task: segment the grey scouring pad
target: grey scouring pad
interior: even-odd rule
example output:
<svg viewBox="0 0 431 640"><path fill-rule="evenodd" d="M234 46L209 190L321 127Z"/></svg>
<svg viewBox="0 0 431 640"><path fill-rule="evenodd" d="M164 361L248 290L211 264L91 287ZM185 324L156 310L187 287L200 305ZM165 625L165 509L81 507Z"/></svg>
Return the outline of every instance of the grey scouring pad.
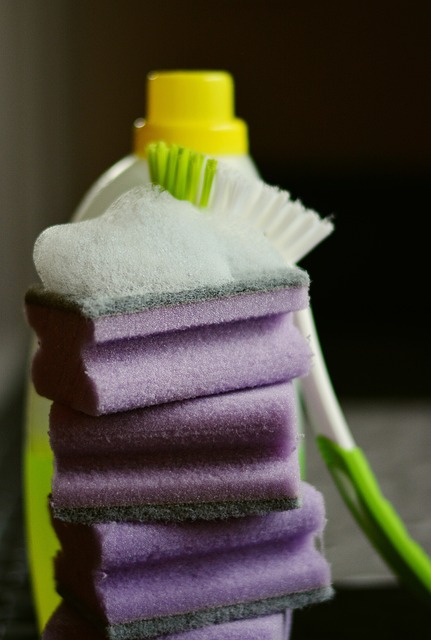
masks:
<svg viewBox="0 0 431 640"><path fill-rule="evenodd" d="M290 634L292 615L290 609L285 612L240 620L212 625L188 631L162 636L168 640L288 640ZM66 603L63 600L48 622L42 634L42 640L106 640L106 635L94 626Z"/></svg>

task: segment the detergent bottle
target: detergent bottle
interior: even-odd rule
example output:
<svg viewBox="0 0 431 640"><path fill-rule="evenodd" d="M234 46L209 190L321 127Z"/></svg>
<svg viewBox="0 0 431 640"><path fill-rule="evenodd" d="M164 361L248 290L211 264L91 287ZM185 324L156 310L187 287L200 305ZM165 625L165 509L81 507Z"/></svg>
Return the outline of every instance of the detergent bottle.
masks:
<svg viewBox="0 0 431 640"><path fill-rule="evenodd" d="M134 152L117 163L101 176L89 191L76 211L74 219L78 220L92 218L98 216L120 195L129 189L149 181L148 165L145 155L146 146L152 141L163 140L168 144L175 143L221 159L247 175L257 176L257 171L253 162L248 154L248 133L246 123L234 116L234 107L233 80L229 73L219 71L166 71L150 73L147 78L147 103L146 118L137 120L134 124Z"/></svg>
<svg viewBox="0 0 431 640"><path fill-rule="evenodd" d="M248 131L244 121L234 116L234 87L231 75L223 71L181 71L153 71L147 76L146 117L134 122L134 148L132 154L122 159L104 173L89 190L71 219L77 221L100 216L124 191L149 182L149 172L144 150L150 142L161 140L182 145L218 158L232 165L248 176L257 176L257 170L248 153ZM53 559L59 546L50 524L48 509L48 496L50 492L53 460L48 438L48 429L50 401L39 396L30 382L27 397L25 455L24 461L25 477L24 481L25 491L26 529L29 564L35 605L39 626L43 628L60 600L55 591L53 575Z"/></svg>

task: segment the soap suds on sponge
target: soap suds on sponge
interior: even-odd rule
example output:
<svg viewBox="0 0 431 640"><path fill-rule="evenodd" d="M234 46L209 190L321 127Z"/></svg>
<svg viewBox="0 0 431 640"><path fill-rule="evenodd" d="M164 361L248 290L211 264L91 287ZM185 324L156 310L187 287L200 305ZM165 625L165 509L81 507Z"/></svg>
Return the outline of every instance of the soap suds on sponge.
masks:
<svg viewBox="0 0 431 640"><path fill-rule="evenodd" d="M133 189L122 196L99 218L85 221L54 226L47 229L37 239L34 250L34 262L41 281L47 290L69 296L83 298L90 296L134 296L143 292L154 293L175 292L205 287L215 287L286 268L283 259L260 232L243 224L237 226L227 218L199 210L187 201L180 201L158 187L149 185Z"/></svg>

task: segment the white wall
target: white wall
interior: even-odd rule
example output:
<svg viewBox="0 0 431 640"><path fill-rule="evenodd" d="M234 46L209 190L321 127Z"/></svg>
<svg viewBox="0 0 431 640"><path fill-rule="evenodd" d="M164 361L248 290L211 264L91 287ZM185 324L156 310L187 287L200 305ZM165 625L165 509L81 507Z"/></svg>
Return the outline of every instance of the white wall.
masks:
<svg viewBox="0 0 431 640"><path fill-rule="evenodd" d="M61 211L70 201L72 179L71 118L71 51L69 29L68 2L63 0L0 0L0 266L0 406L23 372L29 335L23 315L23 296L27 286L35 280L31 257L33 243L38 233L51 222L67 218Z"/></svg>

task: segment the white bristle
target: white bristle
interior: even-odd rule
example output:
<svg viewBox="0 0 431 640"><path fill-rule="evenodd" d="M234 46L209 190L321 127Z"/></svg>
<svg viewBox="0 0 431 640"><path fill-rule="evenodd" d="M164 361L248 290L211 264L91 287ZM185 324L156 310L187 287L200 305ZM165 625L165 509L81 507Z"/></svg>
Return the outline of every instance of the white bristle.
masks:
<svg viewBox="0 0 431 640"><path fill-rule="evenodd" d="M316 219L314 213L306 211L301 205L297 206L292 205L292 212L294 215L291 224L287 225L283 228L278 230L277 234L274 238L274 242L276 246L290 244L292 244L312 227L315 223Z"/></svg>
<svg viewBox="0 0 431 640"><path fill-rule="evenodd" d="M261 182L259 182L260 188L259 200L256 207L249 215L249 221L258 228L263 225L266 226L268 219L269 221L274 211L278 211L281 205L284 200L284 196L280 197L280 191Z"/></svg>
<svg viewBox="0 0 431 640"><path fill-rule="evenodd" d="M303 235L299 237L292 243L288 243L277 247L279 251L285 258L288 263L296 263L306 256L309 253L333 231L333 225L328 219L322 219L324 220L315 221L308 229L304 231Z"/></svg>
<svg viewBox="0 0 431 640"><path fill-rule="evenodd" d="M287 202L276 212L274 212L271 222L266 226L266 235L274 239L287 227L294 223L297 218L298 211L292 204L291 202Z"/></svg>
<svg viewBox="0 0 431 640"><path fill-rule="evenodd" d="M226 176L218 172L215 175L213 186L207 208L211 212L217 211L219 215L227 216L229 211L227 205L231 198L231 191L233 186L230 180L226 180Z"/></svg>
<svg viewBox="0 0 431 640"><path fill-rule="evenodd" d="M249 185L244 183L243 188L244 193L243 202L243 207L238 210L238 218L242 220L250 220L251 216L252 216L254 211L258 211L262 206L262 184L257 180L251 189Z"/></svg>
<svg viewBox="0 0 431 640"><path fill-rule="evenodd" d="M288 192L266 184L261 181L248 178L227 166L219 162L208 208L215 215L243 223L260 231L288 263L296 263L332 232L334 226L327 219L323 219L314 211L305 208L300 201L292 201Z"/></svg>
<svg viewBox="0 0 431 640"><path fill-rule="evenodd" d="M221 168L216 174L209 204L208 209L218 215L223 216L227 215L232 218L237 218L247 216L247 212L254 210L261 189L258 182L252 183L244 178L241 173L235 172L235 179L232 179L232 172Z"/></svg>
<svg viewBox="0 0 431 640"><path fill-rule="evenodd" d="M199 184L197 189L196 192L195 198L193 204L198 207L200 202L204 183L205 170L208 160L210 159L206 156L204 156L202 167L199 176Z"/></svg>

